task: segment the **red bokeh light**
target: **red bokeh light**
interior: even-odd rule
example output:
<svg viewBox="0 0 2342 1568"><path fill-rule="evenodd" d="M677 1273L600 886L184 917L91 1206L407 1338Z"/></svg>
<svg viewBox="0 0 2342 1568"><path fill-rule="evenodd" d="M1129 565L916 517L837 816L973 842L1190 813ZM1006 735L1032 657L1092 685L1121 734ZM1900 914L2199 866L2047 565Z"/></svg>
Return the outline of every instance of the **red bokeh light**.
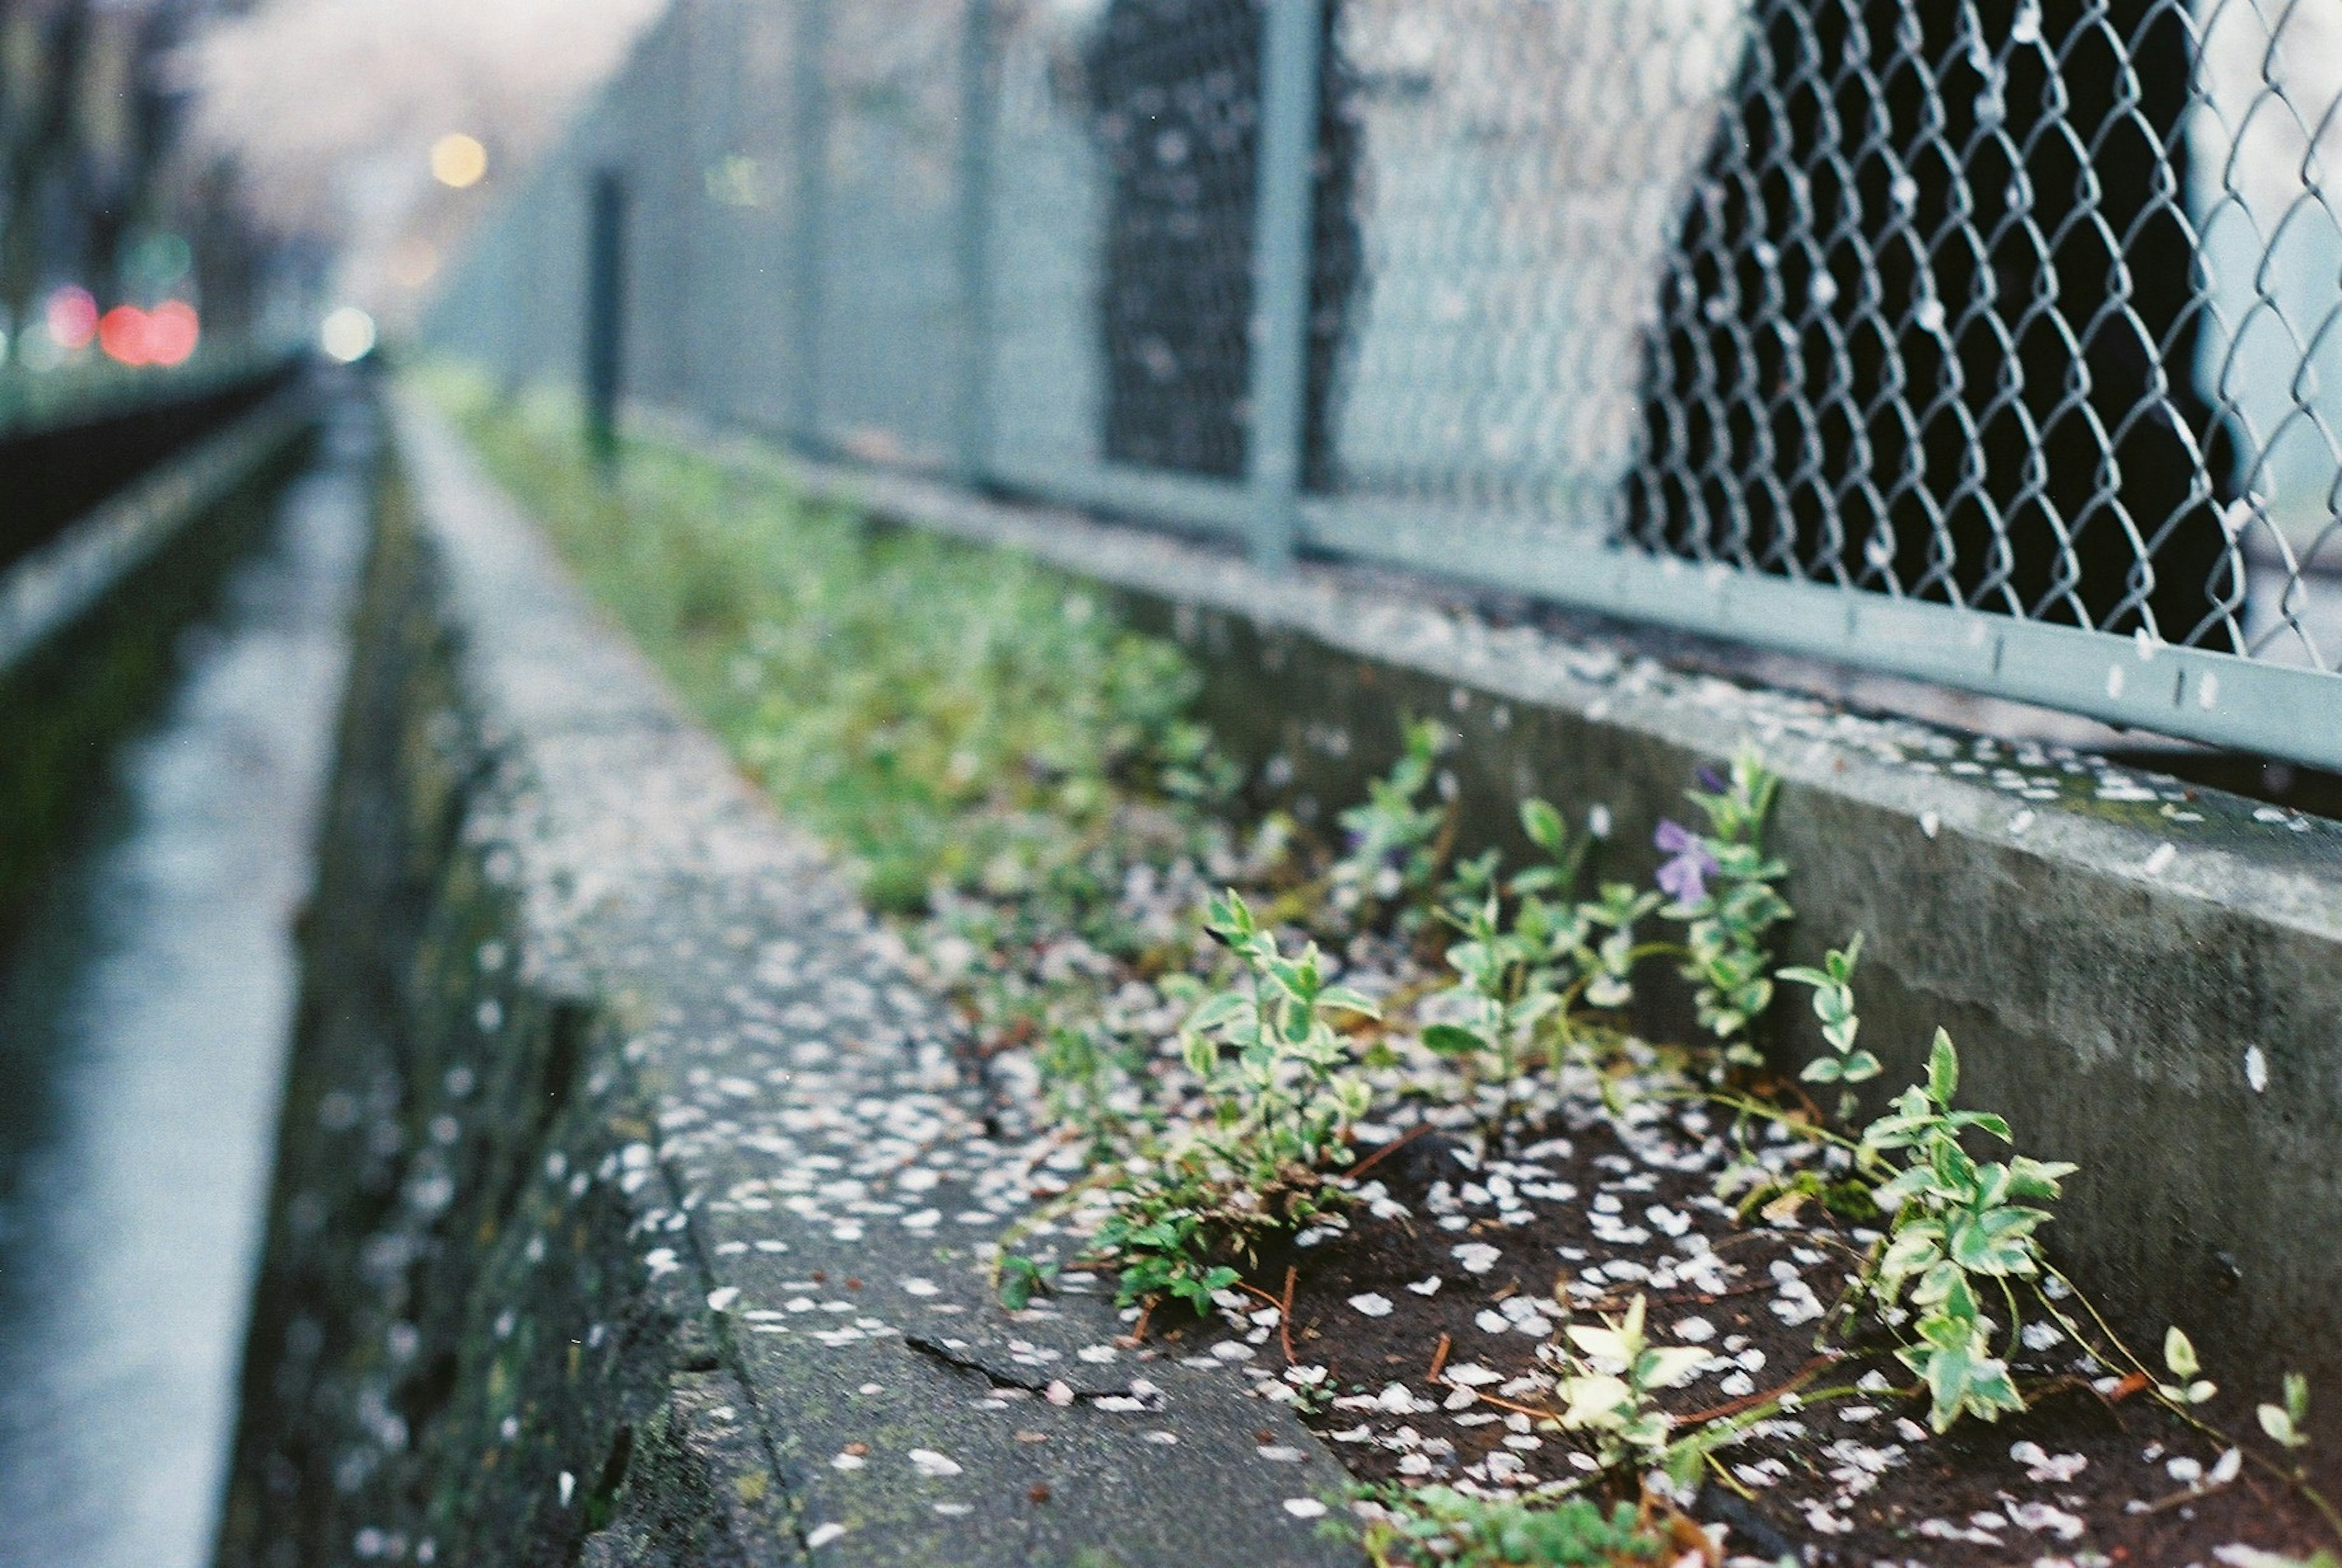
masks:
<svg viewBox="0 0 2342 1568"><path fill-rule="evenodd" d="M118 305L104 314L97 325L96 334L101 349L110 357L125 365L144 365L149 363L149 317L145 311L132 305Z"/></svg>
<svg viewBox="0 0 2342 1568"><path fill-rule="evenodd" d="M48 335L60 348L76 351L88 344L99 328L99 315L94 295L78 285L65 285L52 292L45 304L45 316Z"/></svg>
<svg viewBox="0 0 2342 1568"><path fill-rule="evenodd" d="M131 305L120 305L105 313L96 325L96 338L106 355L126 365L176 365L189 358L200 336L199 318L193 305L173 299L148 312Z"/></svg>
<svg viewBox="0 0 2342 1568"><path fill-rule="evenodd" d="M147 351L150 363L168 367L182 364L195 352L200 339L200 321L195 308L183 300L165 300L147 315Z"/></svg>

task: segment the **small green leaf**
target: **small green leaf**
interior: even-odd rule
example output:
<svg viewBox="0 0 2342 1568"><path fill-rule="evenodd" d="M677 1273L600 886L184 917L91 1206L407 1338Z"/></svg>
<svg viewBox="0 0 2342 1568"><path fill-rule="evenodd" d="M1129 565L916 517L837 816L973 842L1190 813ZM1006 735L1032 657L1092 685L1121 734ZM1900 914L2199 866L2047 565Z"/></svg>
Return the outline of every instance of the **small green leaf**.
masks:
<svg viewBox="0 0 2342 1568"><path fill-rule="evenodd" d="M2166 1365L2175 1377L2184 1380L2195 1378L2201 1369L2192 1341L2175 1324L2167 1329L2163 1351Z"/></svg>
<svg viewBox="0 0 2342 1568"><path fill-rule="evenodd" d="M1033 1260L1021 1254L1010 1253L1002 1260L998 1293L1003 1305L1011 1312L1024 1310L1029 1303L1035 1293L1046 1284L1046 1272Z"/></svg>
<svg viewBox="0 0 2342 1568"><path fill-rule="evenodd" d="M1192 1031L1200 1033L1217 1029L1248 1014L1254 1006L1251 998L1232 991L1213 995L1196 1009L1189 1018L1187 1026Z"/></svg>
<svg viewBox="0 0 2342 1568"><path fill-rule="evenodd" d="M1532 798L1520 803L1519 817L1524 832L1533 843L1557 856L1566 845L1566 829L1559 812L1547 802L1538 798Z"/></svg>
<svg viewBox="0 0 2342 1568"><path fill-rule="evenodd" d="M1938 1106L1948 1106L1956 1094L1958 1078L1958 1065L1957 1053L1947 1031L1939 1027L1936 1032L1929 1059L1927 1076L1927 1093L1930 1099Z"/></svg>
<svg viewBox="0 0 2342 1568"><path fill-rule="evenodd" d="M2038 1202L2054 1199L2061 1195L2061 1179L2077 1171L2077 1165L2065 1162L2045 1162L2018 1155L2009 1163L2009 1195L2014 1198Z"/></svg>
<svg viewBox="0 0 2342 1568"><path fill-rule="evenodd" d="M2031 1233L2047 1216L2042 1211L2015 1208L1998 1208L1959 1216L1950 1224L1947 1249L1953 1261L1967 1272L1997 1277L2031 1275L2038 1271L2030 1240Z"/></svg>
<svg viewBox="0 0 2342 1568"><path fill-rule="evenodd" d="M2004 1142L2014 1142L2009 1124L2002 1116L1992 1113L1958 1112L1951 1114L1948 1119L1953 1126L1959 1128L1972 1128L1985 1133Z"/></svg>
<svg viewBox="0 0 2342 1568"><path fill-rule="evenodd" d="M1184 1064L1193 1074L1199 1078L1209 1078L1217 1067L1219 1056L1218 1049L1209 1038L1204 1035L1191 1033L1182 1039L1182 1054Z"/></svg>
<svg viewBox="0 0 2342 1568"><path fill-rule="evenodd" d="M1478 1034L1467 1029L1451 1024L1434 1024L1424 1027L1421 1037L1426 1047L1440 1054L1449 1056L1463 1056L1476 1054L1484 1049L1484 1043Z"/></svg>

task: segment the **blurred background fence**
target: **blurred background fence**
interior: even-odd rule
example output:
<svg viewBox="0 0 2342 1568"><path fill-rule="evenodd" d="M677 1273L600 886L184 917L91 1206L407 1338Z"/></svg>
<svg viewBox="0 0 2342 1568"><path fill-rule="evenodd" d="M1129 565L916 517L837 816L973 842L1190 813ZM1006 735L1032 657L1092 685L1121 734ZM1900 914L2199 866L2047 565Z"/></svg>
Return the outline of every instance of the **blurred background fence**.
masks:
<svg viewBox="0 0 2342 1568"><path fill-rule="evenodd" d="M436 301L427 335L517 383L552 377L782 436L806 451L1226 535L1273 564L1303 550L1401 564L1466 583L2013 698L2298 762L2342 763L2342 0L676 0L608 91L480 234Z"/></svg>

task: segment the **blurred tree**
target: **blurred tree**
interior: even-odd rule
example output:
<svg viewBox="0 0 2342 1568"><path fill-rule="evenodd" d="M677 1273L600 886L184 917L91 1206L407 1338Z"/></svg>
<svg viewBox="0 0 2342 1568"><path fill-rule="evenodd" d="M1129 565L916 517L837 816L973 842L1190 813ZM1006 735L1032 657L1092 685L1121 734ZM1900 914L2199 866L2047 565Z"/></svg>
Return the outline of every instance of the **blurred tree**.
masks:
<svg viewBox="0 0 2342 1568"><path fill-rule="evenodd" d="M582 98L615 71L637 36L667 5L664 0L257 0L205 19L176 58L177 75L194 95L187 150L195 160L224 160L233 170L240 210L266 235L296 239L337 259L336 293L394 320L417 302L464 232L517 170L567 127ZM435 184L429 158L433 143L453 133L477 138L488 154L485 178L460 190Z"/></svg>
<svg viewBox="0 0 2342 1568"><path fill-rule="evenodd" d="M174 64L193 30L231 8L228 0L7 0L0 8L0 307L7 328L19 329L54 287L71 283L90 290L102 306L180 296L200 303L209 333L235 336L249 325L255 292L267 278L269 250L248 225L235 220L232 170L183 155L187 97Z"/></svg>

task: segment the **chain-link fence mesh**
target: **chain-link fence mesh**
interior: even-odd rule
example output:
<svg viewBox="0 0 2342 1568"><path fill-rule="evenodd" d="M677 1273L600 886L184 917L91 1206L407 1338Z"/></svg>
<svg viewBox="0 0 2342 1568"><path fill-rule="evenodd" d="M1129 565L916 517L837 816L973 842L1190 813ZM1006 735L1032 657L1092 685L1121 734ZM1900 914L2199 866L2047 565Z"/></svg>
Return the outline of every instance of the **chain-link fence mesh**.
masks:
<svg viewBox="0 0 2342 1568"><path fill-rule="evenodd" d="M1271 558L1296 542L2310 761L2342 754L2342 0L680 0L605 101L482 240L438 312L436 335L517 375L573 373L580 352L584 181L616 168L630 192L624 344L630 394L785 433L816 452L929 470L1249 538Z"/></svg>

